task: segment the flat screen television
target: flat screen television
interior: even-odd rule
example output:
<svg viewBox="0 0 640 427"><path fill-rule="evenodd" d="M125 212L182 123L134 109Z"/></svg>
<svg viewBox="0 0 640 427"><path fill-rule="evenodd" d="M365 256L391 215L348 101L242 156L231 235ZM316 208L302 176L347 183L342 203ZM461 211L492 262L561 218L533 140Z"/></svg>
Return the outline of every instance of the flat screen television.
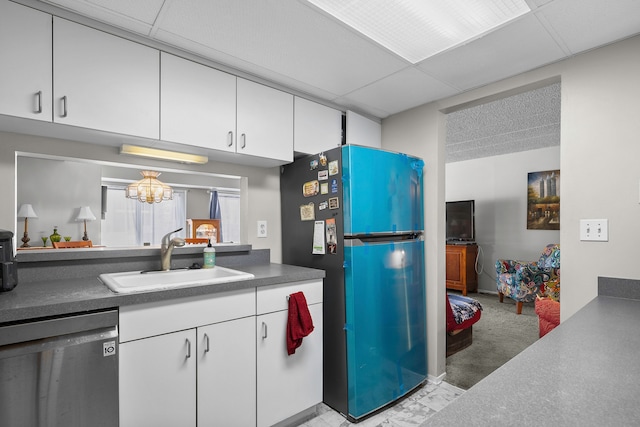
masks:
<svg viewBox="0 0 640 427"><path fill-rule="evenodd" d="M475 204L474 200L467 200L463 201L446 202L446 239L448 243L465 242L475 242Z"/></svg>

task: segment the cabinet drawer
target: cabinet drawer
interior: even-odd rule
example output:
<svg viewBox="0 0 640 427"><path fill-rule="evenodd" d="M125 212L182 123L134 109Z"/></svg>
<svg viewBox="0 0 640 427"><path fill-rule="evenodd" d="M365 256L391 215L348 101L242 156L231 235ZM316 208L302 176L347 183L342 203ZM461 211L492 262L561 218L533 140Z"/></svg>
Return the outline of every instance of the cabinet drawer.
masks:
<svg viewBox="0 0 640 427"><path fill-rule="evenodd" d="M225 321L255 315L255 288L221 293L208 296L199 296L121 307L119 323L120 333L120 342L124 342Z"/></svg>
<svg viewBox="0 0 640 427"><path fill-rule="evenodd" d="M308 305L321 303L323 299L323 280L311 281L296 282L283 285L276 285L257 288L256 303L257 314L261 314L288 309L288 302L287 298L290 294L301 291L304 293Z"/></svg>

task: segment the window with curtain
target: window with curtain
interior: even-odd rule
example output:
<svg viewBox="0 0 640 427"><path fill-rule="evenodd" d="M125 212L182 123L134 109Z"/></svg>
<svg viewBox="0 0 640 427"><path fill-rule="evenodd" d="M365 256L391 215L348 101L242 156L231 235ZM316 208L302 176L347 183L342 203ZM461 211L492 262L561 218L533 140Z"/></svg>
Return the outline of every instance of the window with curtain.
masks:
<svg viewBox="0 0 640 427"><path fill-rule="evenodd" d="M230 192L218 190L217 194L219 203L222 237L222 242L227 242L240 243L240 194L237 192ZM211 202L213 202L213 191L212 194L212 198Z"/></svg>
<svg viewBox="0 0 640 427"><path fill-rule="evenodd" d="M126 198L124 187L107 187L107 208L104 220L102 222L102 244L111 247L141 246L145 244L160 245L162 237L167 233L180 228L184 228L175 236L187 237L184 229L186 221L186 191L174 189L173 199L153 204L142 203L136 200Z"/></svg>

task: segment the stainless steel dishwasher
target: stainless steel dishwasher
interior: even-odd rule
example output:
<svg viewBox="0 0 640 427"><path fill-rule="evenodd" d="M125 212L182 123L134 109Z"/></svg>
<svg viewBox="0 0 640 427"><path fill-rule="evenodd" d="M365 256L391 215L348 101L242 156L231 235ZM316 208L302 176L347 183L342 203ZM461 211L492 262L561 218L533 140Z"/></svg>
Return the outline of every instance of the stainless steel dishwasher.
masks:
<svg viewBox="0 0 640 427"><path fill-rule="evenodd" d="M109 310L40 320L26 323L12 324L0 327L0 426L31 426L35 427L66 426L93 426L105 427L118 426L118 310Z"/></svg>

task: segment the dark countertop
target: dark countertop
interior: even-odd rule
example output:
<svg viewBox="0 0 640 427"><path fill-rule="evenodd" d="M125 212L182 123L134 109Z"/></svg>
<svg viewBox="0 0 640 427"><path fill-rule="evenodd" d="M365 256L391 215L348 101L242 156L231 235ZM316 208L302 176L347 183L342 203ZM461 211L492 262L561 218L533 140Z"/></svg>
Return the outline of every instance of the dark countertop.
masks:
<svg viewBox="0 0 640 427"><path fill-rule="evenodd" d="M640 302L638 295L639 283L632 283L635 295L616 296L604 295L600 280L600 295L552 331L471 388L461 396L422 424L426 426L447 426L454 425L477 426L620 426L637 425L640 421L640 406L637 399L640 394Z"/></svg>
<svg viewBox="0 0 640 427"><path fill-rule="evenodd" d="M19 321L42 317L61 315L149 302L222 292L237 289L254 288L282 283L319 279L325 278L325 271L281 264L267 263L269 264L245 265L236 269L254 274L256 279L212 285L185 287L176 289L126 294L119 294L112 292L96 278L73 278L37 281L18 284L12 291L0 293L0 323Z"/></svg>

